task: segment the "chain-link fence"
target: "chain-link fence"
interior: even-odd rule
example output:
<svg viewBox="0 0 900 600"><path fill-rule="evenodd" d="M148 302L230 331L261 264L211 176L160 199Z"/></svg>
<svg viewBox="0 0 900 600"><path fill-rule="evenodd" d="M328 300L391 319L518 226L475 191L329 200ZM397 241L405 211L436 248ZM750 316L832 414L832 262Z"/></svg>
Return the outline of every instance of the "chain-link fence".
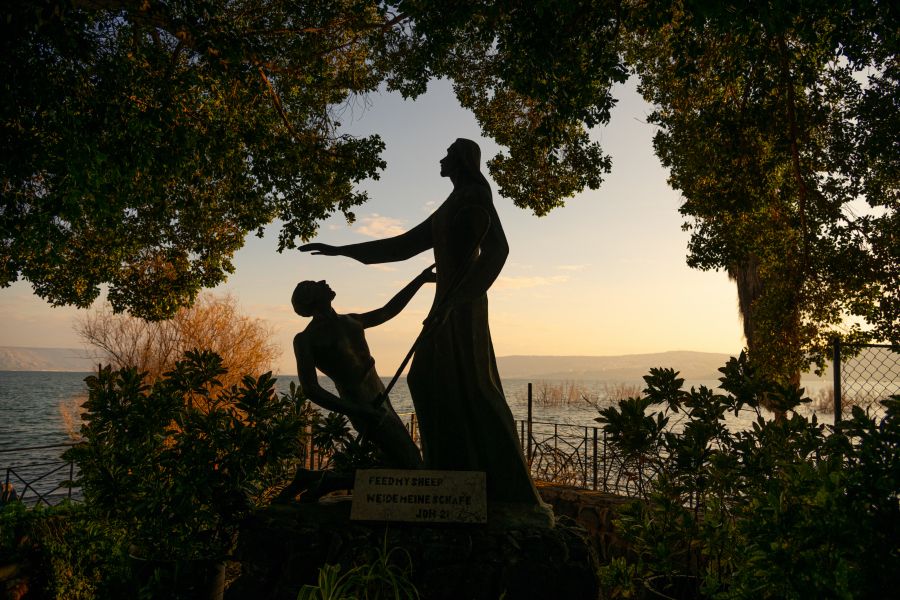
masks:
<svg viewBox="0 0 900 600"><path fill-rule="evenodd" d="M884 406L879 402L893 395L900 395L900 347L883 344L844 344L835 339L833 348L834 372L834 401L836 422L842 416L849 416L853 406L858 406L875 418L884 415Z"/></svg>

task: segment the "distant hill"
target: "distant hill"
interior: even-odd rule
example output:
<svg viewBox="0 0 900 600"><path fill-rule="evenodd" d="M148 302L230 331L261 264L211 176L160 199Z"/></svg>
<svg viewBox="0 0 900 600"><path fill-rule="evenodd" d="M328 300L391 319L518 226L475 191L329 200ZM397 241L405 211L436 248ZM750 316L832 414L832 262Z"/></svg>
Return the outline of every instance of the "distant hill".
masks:
<svg viewBox="0 0 900 600"><path fill-rule="evenodd" d="M726 354L679 351L651 354L638 354L618 356L512 356L498 357L498 368L503 378L527 378L581 380L639 380L652 367L672 367L680 371L686 379L714 379L718 377L717 369L723 365L728 358ZM91 358L83 348L45 348L0 346L0 370L13 371L54 371L89 372L96 368L95 360Z"/></svg>
<svg viewBox="0 0 900 600"><path fill-rule="evenodd" d="M687 381L716 380L722 375L717 371L730 359L730 354L687 351L670 351L668 352L611 356L505 356L497 358L499 372L504 379L535 379L581 381L617 381L621 382L640 381L652 367L674 368ZM804 380L816 378L812 373L802 375Z"/></svg>
<svg viewBox="0 0 900 600"><path fill-rule="evenodd" d="M686 351L671 351L659 353L612 356L505 356L497 358L500 374L505 379L535 379L582 381L602 380L609 381L639 381L653 367L669 367L677 369L686 380L716 380L720 375L717 370L728 360L729 354ZM0 346L0 371L47 371L90 372L96 368L96 360L90 357L84 349L72 348L43 348Z"/></svg>
<svg viewBox="0 0 900 600"><path fill-rule="evenodd" d="M96 368L95 360L89 357L85 350L76 348L41 348L0 346L0 371L53 371L76 372L89 372Z"/></svg>
<svg viewBox="0 0 900 600"><path fill-rule="evenodd" d="M639 380L653 367L670 367L676 369L685 379L717 379L720 375L717 370L730 358L728 354L685 351L672 351L660 353L623 355L617 356L507 356L498 358L498 368L503 378L529 378L583 380L618 380L622 381Z"/></svg>

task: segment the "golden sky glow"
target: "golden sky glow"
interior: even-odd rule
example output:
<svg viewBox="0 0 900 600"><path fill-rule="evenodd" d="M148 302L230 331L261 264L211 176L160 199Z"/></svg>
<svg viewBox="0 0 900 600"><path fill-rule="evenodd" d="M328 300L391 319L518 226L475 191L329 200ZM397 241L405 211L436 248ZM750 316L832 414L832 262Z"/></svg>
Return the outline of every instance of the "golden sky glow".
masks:
<svg viewBox="0 0 900 600"><path fill-rule="evenodd" d="M678 194L666 186L666 174L651 151L653 128L644 121L649 108L635 93L632 81L616 90L620 100L609 126L592 132L613 159L613 170L599 190L582 193L546 217L538 218L496 195L494 199L512 250L503 273L490 292L490 319L496 355L610 355L678 350L737 353L742 345L734 286L723 273L693 271L685 265L687 234L681 231ZM411 103L392 95L372 95L369 106L347 106L342 121L352 134L380 133L385 141L388 166L380 180L364 183L373 200L358 209L356 221L351 227L341 217L325 221L316 240L339 245L398 234L422 221L450 193L450 181L439 176L438 161L456 136L478 140L485 161L497 152L495 144L480 137L473 117L458 107L446 82L436 82L425 96ZM302 279L327 279L337 294L334 305L339 312L357 312L379 307L433 259L428 252L403 263L365 266L345 258L304 255L297 251L276 254L276 226L271 226L263 239L251 238L235 258L236 272L221 288L237 295L245 312L272 324L284 353L278 370L294 374L291 339L307 322L292 313L289 298L295 284ZM0 346L77 347L80 343L71 328L76 309L51 307L32 295L29 284L20 282L0 292ZM366 333L381 375L390 376L412 343L431 302L433 288L425 287L398 318Z"/></svg>

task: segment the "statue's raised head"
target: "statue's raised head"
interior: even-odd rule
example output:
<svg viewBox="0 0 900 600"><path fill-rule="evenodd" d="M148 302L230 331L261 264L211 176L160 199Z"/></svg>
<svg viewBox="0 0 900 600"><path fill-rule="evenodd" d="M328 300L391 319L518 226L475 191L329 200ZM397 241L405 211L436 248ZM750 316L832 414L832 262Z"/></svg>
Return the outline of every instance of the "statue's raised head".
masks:
<svg viewBox="0 0 900 600"><path fill-rule="evenodd" d="M480 148L476 142L463 138L457 138L447 150L447 156L441 160L441 175L451 177L455 184L464 183L475 183L490 186L481 171L481 155Z"/></svg>
<svg viewBox="0 0 900 600"><path fill-rule="evenodd" d="M318 281L305 280L297 284L291 298L293 308L297 314L306 317L312 316L317 311L328 307L335 296L333 291L324 280Z"/></svg>

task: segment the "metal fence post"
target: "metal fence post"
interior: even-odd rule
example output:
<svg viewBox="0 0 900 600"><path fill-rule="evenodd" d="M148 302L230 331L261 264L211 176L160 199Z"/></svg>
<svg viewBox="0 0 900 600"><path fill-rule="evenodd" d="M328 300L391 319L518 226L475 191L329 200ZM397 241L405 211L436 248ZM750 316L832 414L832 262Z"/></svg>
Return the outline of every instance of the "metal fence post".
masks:
<svg viewBox="0 0 900 600"><path fill-rule="evenodd" d="M607 433L604 427L603 434L603 447L602 451L603 457L604 468L603 486L604 492L608 492L608 478L607 457Z"/></svg>
<svg viewBox="0 0 900 600"><path fill-rule="evenodd" d="M598 458L598 431L597 427L593 427L593 490L596 491L598 486L598 466L597 462Z"/></svg>
<svg viewBox="0 0 900 600"><path fill-rule="evenodd" d="M530 381L527 386L527 458L530 464L532 457L532 433L533 411L533 387Z"/></svg>
<svg viewBox="0 0 900 600"><path fill-rule="evenodd" d="M836 425L841 421L842 415L841 363L841 343L840 338L835 337L833 341L833 375L834 381L833 386L834 408L834 424Z"/></svg>
<svg viewBox="0 0 900 600"><path fill-rule="evenodd" d="M74 461L70 460L69 465L69 482L67 498L71 500L72 494L72 483L74 479Z"/></svg>
<svg viewBox="0 0 900 600"><path fill-rule="evenodd" d="M584 452L584 460L582 472L583 475L582 480L582 484L585 489L588 487L588 466L587 462L589 458L588 441L588 427L585 427L584 430L583 442Z"/></svg>

